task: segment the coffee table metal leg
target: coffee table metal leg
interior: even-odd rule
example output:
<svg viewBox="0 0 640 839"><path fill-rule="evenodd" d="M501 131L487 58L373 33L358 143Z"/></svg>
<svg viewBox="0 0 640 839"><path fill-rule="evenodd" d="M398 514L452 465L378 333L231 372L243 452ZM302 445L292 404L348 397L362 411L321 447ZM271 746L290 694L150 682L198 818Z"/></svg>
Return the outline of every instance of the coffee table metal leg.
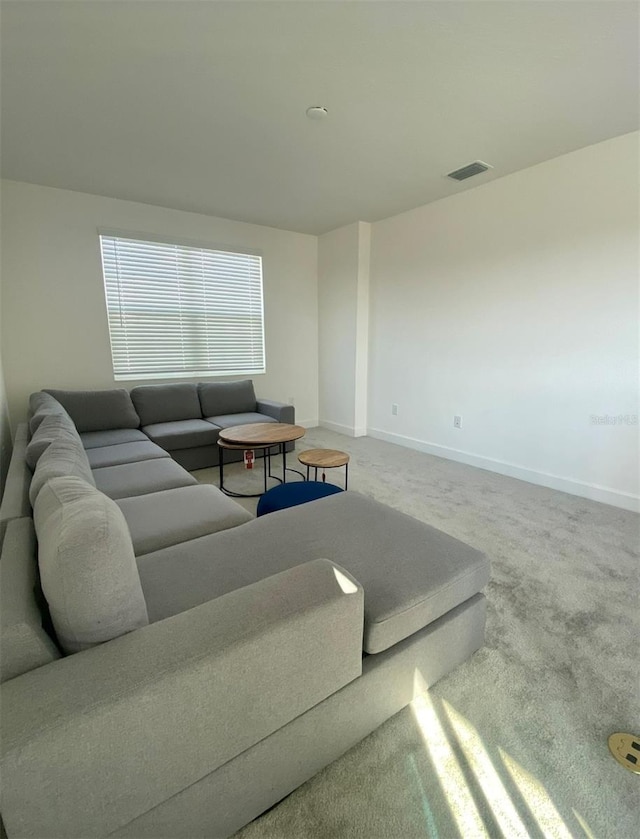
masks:
<svg viewBox="0 0 640 839"><path fill-rule="evenodd" d="M267 490L267 467L268 463L267 452L266 450L263 454L263 466L264 488L264 492L268 491Z"/></svg>
<svg viewBox="0 0 640 839"><path fill-rule="evenodd" d="M288 467L286 464L286 452L285 448L287 443L282 443L283 465L283 476L285 476L287 471L292 472L300 476L303 481L305 480L305 474L301 471L292 467ZM307 466L307 473L306 480L309 480L309 469Z"/></svg>
<svg viewBox="0 0 640 839"><path fill-rule="evenodd" d="M224 484L224 448L219 447L219 489L228 496L235 498L260 498L263 492L253 493L246 493L236 492L225 487ZM268 477L273 477L280 482L280 479L275 476L270 475L270 458L266 456L271 453L266 449L264 456L264 473L263 477L264 483L264 492L266 492L268 487Z"/></svg>
<svg viewBox="0 0 640 839"><path fill-rule="evenodd" d="M313 468L314 470L314 480L318 482L318 468L322 469L321 480L322 482L326 482L326 472L325 468L316 466L312 466L308 464L306 466L306 480L309 481L310 479L310 469ZM344 486L345 492L348 488L348 482L349 466L348 461L345 465L345 471ZM296 470L289 470L292 471L298 471ZM303 477L304 480L304 474Z"/></svg>
<svg viewBox="0 0 640 839"><path fill-rule="evenodd" d="M268 459L268 477L273 479L281 483L283 482L281 478L273 474L272 473L271 461L272 453L272 448L277 447L278 451L275 455L279 454L280 444L274 444L274 445L266 449L265 455Z"/></svg>

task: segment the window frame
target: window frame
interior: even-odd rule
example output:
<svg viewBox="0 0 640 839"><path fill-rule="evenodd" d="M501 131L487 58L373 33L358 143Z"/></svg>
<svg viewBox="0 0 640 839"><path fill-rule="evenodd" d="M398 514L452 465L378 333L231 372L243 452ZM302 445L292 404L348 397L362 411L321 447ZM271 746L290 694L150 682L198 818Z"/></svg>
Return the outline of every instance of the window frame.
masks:
<svg viewBox="0 0 640 839"><path fill-rule="evenodd" d="M166 380L175 380L180 378L213 377L217 378L262 375L266 373L266 338L264 292L264 266L263 251L243 246L232 246L175 236L127 230L97 227L100 266L110 347L111 364L115 381ZM114 337L111 326L111 313L102 238L126 239L141 242L153 243L198 251L211 251L226 254L257 257L259 261L260 305L260 315L262 346L262 365L251 368L229 370L201 369L177 370L160 372L140 371L116 372L116 365L114 353Z"/></svg>

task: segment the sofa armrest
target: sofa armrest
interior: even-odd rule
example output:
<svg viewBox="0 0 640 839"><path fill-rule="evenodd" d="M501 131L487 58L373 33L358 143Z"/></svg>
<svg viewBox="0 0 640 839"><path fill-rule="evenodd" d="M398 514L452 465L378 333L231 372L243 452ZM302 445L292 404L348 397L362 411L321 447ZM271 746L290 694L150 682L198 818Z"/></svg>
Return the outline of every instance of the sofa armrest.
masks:
<svg viewBox="0 0 640 839"><path fill-rule="evenodd" d="M0 628L1 632L0 657L0 682L7 681L60 658L60 653L42 625L42 616L38 607L36 593L37 566L36 561L37 546L34 526L32 518L13 519L8 523L0 557Z"/></svg>
<svg viewBox="0 0 640 839"><path fill-rule="evenodd" d="M268 578L180 614L10 680L0 687L2 710L1 766L3 782L1 809L8 836L93 837L107 835L198 780L362 674L363 590L346 572L321 558Z"/></svg>
<svg viewBox="0 0 640 839"><path fill-rule="evenodd" d="M7 523L14 519L31 516L31 506L28 493L32 477L32 473L26 461L26 449L29 435L27 423L22 423L17 427L12 449L12 454L7 472L5 486L0 507L0 547L4 538Z"/></svg>
<svg viewBox="0 0 640 839"><path fill-rule="evenodd" d="M279 422L293 424L295 423L295 409L293 405L265 399L258 399L256 405L256 412L272 417Z"/></svg>

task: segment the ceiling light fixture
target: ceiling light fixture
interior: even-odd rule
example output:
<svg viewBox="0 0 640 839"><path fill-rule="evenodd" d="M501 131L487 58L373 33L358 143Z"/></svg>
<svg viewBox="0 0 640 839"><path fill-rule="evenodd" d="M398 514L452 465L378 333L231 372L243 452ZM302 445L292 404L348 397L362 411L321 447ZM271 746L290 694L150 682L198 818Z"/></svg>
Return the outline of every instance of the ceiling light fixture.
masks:
<svg viewBox="0 0 640 839"><path fill-rule="evenodd" d="M306 109L306 114L309 119L316 120L324 119L327 116L328 112L327 108L320 106L312 106Z"/></svg>

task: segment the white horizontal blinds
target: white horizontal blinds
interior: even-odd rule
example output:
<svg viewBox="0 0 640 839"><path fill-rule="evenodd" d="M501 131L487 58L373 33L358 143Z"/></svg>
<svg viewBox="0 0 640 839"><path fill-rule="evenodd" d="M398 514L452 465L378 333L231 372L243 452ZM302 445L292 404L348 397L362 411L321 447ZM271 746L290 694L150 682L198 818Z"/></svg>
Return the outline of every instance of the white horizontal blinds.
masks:
<svg viewBox="0 0 640 839"><path fill-rule="evenodd" d="M180 374L257 374L265 371L262 283L262 262L260 256L108 235L100 235L114 373L116 378L159 377Z"/></svg>

